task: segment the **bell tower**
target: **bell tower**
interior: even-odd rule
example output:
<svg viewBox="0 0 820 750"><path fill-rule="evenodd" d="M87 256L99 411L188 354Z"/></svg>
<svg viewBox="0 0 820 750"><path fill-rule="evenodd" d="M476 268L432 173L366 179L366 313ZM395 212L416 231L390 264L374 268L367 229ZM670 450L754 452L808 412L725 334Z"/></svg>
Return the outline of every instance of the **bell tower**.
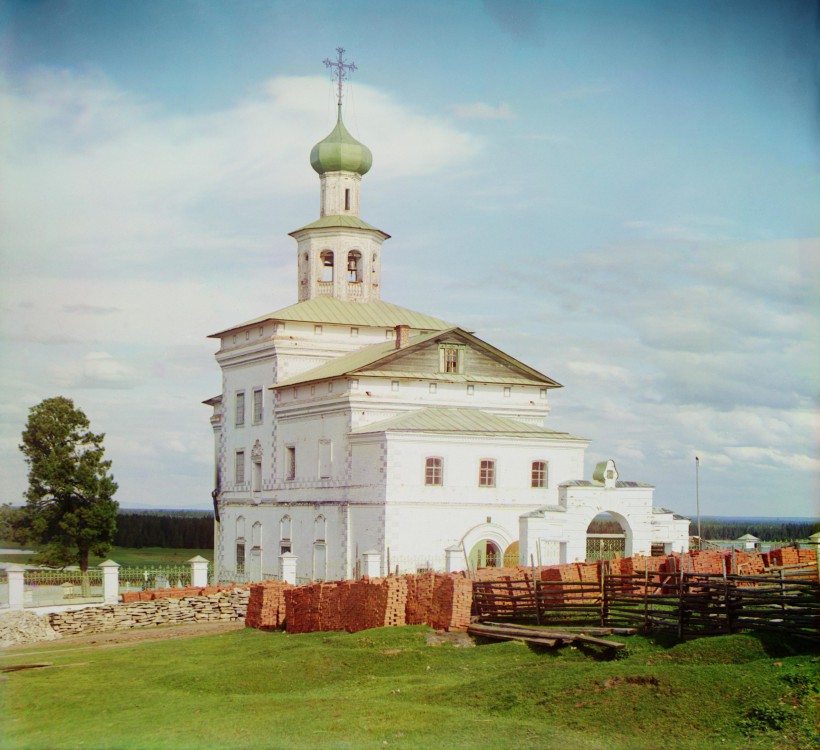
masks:
<svg viewBox="0 0 820 750"><path fill-rule="evenodd" d="M360 219L360 189L362 177L372 166L372 155L369 149L352 137L345 127L342 116L342 83L355 68L355 64L343 61L344 48L337 48L337 61L325 60L325 66L333 68L337 83L337 122L330 134L314 146L310 155L311 167L320 175L320 219L289 234L297 240L298 268L298 300L302 302L325 294L343 301L367 302L380 300L381 244L390 236Z"/></svg>

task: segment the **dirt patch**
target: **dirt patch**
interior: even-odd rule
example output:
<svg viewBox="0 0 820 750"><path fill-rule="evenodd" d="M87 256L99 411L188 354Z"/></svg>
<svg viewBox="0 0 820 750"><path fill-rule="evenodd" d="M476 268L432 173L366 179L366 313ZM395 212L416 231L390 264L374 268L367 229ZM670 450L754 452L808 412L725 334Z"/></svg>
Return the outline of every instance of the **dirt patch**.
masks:
<svg viewBox="0 0 820 750"><path fill-rule="evenodd" d="M427 633L426 641L428 645L437 646L448 644L456 647L463 648L474 647L475 643L471 637L465 632L461 631L439 631Z"/></svg>

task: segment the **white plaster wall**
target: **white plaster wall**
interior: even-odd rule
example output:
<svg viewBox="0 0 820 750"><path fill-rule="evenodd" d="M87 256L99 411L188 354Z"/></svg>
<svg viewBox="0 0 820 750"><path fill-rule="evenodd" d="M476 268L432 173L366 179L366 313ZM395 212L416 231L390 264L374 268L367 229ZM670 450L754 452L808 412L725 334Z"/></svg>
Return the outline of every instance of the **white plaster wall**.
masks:
<svg viewBox="0 0 820 750"><path fill-rule="evenodd" d="M429 504L442 503L453 505L474 503L516 507L519 514L558 501L558 484L582 474L586 442L556 441L540 438L516 438L463 435L449 436L401 433L387 434L387 502L418 501ZM441 457L443 461L443 486L424 486L426 457ZM546 460L549 464L548 487L535 489L531 487L531 463L538 460ZM494 459L496 463L496 487L479 487L479 468L481 459Z"/></svg>
<svg viewBox="0 0 820 750"><path fill-rule="evenodd" d="M688 536L683 536L683 526L686 522L657 523L652 507L654 489L650 487L623 488L575 487L560 488L560 504L565 510L548 510L521 518L520 527L521 544L520 550L523 560L535 553L541 540L564 543L566 547L566 562L583 561L586 555L586 533L590 522L600 513L610 513L627 526L626 556L638 554L650 555L652 542L670 543L672 549L679 551L688 546Z"/></svg>

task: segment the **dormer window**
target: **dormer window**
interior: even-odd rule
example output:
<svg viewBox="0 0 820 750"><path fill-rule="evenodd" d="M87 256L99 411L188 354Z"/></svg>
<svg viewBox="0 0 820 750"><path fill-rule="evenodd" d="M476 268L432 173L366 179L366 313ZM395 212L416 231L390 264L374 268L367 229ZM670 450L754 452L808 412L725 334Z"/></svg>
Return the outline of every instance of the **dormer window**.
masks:
<svg viewBox="0 0 820 750"><path fill-rule="evenodd" d="M361 283L361 253L357 251L351 251L348 255L347 272L348 270L348 283Z"/></svg>

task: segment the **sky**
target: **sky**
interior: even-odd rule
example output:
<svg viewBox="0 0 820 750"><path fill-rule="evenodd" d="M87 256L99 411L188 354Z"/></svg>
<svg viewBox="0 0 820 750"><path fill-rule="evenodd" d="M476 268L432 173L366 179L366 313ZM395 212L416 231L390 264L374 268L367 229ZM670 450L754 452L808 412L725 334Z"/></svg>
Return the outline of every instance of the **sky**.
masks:
<svg viewBox="0 0 820 750"><path fill-rule="evenodd" d="M18 446L30 407L51 396L71 397L104 437L122 507L211 508L213 442L205 400L222 389L212 333L296 302L296 248L287 233L319 217L319 185L308 155L335 123L334 87L322 62L342 46L357 67L344 96L345 124L373 153L373 167L362 183L362 218L393 236L384 247L382 299L458 324L558 381L546 426L587 437L586 479L599 459L615 458L621 478L655 484L655 504L686 515L702 515L818 517L818 399L820 322L820 45L818 0L595 0L500 0L439 2L187 0L116 3L100 0L1 1L0 15L0 502L22 503L27 470Z"/></svg>

